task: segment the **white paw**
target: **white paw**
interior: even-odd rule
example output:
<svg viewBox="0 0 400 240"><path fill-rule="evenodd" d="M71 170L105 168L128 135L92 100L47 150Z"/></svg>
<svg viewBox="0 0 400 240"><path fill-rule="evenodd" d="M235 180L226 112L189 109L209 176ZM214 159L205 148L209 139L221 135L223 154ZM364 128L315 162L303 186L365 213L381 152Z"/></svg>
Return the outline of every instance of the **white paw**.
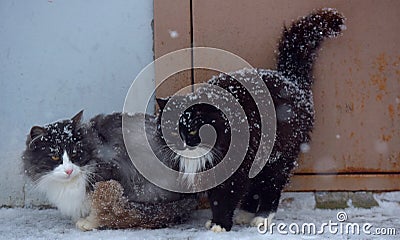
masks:
<svg viewBox="0 0 400 240"><path fill-rule="evenodd" d="M220 227L222 226L217 225L213 225L210 230L217 233L220 232L226 232L225 228Z"/></svg>
<svg viewBox="0 0 400 240"><path fill-rule="evenodd" d="M212 221L211 220L207 220L205 224L206 229L211 229L212 223Z"/></svg>
<svg viewBox="0 0 400 240"><path fill-rule="evenodd" d="M235 216L233 220L235 224L243 225L248 224L251 222L255 215L256 214L243 210L238 210L238 211Z"/></svg>
<svg viewBox="0 0 400 240"><path fill-rule="evenodd" d="M76 225L77 228L83 231L90 231L97 228L98 226L97 222L94 222L87 219L89 218L82 218L78 220L75 225Z"/></svg>
<svg viewBox="0 0 400 240"><path fill-rule="evenodd" d="M210 230L217 233L220 232L226 232L226 229L221 227L220 225L214 224L213 224L211 220L209 220L205 223L205 227Z"/></svg>
<svg viewBox="0 0 400 240"><path fill-rule="evenodd" d="M258 227L260 224L265 225L269 228L270 224L271 225L273 217L274 217L275 213L270 213L267 218L266 218L259 216L253 218L250 223L250 226L254 227Z"/></svg>

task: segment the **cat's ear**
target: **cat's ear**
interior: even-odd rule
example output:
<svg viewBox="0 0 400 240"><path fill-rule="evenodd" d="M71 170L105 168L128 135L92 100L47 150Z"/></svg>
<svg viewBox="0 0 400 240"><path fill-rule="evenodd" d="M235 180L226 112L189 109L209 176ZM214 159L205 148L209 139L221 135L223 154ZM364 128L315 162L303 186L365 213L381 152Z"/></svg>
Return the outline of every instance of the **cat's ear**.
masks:
<svg viewBox="0 0 400 240"><path fill-rule="evenodd" d="M27 143L29 149L35 149L35 144L36 140L40 138L42 136L46 135L47 133L46 129L42 127L38 126L35 126L31 128L29 136Z"/></svg>
<svg viewBox="0 0 400 240"><path fill-rule="evenodd" d="M42 127L38 126L35 126L31 128L30 133L30 139L33 140L41 136L44 136L46 133L46 129Z"/></svg>
<svg viewBox="0 0 400 240"><path fill-rule="evenodd" d="M71 119L74 124L80 124L83 114L83 110L82 110L79 112L73 117Z"/></svg>
<svg viewBox="0 0 400 240"><path fill-rule="evenodd" d="M168 98L156 98L156 100L160 110L163 110L165 107L170 98L171 97L166 97Z"/></svg>

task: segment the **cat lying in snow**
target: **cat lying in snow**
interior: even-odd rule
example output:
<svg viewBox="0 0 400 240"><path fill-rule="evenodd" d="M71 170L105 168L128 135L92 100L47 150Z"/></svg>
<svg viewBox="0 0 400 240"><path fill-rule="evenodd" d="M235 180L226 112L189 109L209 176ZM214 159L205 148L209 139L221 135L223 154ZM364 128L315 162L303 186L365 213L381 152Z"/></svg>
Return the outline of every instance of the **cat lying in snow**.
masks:
<svg viewBox="0 0 400 240"><path fill-rule="evenodd" d="M127 153L122 136L122 114L99 115L93 118L87 124L81 122L82 111L70 119L59 121L42 127L33 126L27 138L26 147L22 157L25 172L35 183L37 189L45 193L49 201L53 204L64 214L71 217L76 223L77 227L83 230L90 230L96 228L117 228L138 227L159 228L179 223L188 218L189 214L197 205L197 201L190 196L171 192L160 188L149 182L136 170ZM132 124L141 124L143 120L146 121L147 131L152 132L156 129L155 117L141 114L128 117L134 120ZM156 135L154 140L149 140L157 143Z"/></svg>

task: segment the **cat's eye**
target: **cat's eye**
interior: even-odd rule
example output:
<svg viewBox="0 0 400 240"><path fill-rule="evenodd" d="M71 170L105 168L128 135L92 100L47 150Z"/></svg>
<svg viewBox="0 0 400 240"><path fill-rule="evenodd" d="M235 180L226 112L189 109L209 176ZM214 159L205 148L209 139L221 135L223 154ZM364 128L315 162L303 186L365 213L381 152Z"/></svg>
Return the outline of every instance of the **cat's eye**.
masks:
<svg viewBox="0 0 400 240"><path fill-rule="evenodd" d="M192 130L194 131L190 131L189 134L190 135L196 135L197 131L198 130Z"/></svg>
<svg viewBox="0 0 400 240"><path fill-rule="evenodd" d="M52 158L51 159L54 161L57 161L61 158L58 156L54 155L50 157Z"/></svg>
<svg viewBox="0 0 400 240"><path fill-rule="evenodd" d="M77 155L77 151L74 149L71 154L72 157L76 157Z"/></svg>

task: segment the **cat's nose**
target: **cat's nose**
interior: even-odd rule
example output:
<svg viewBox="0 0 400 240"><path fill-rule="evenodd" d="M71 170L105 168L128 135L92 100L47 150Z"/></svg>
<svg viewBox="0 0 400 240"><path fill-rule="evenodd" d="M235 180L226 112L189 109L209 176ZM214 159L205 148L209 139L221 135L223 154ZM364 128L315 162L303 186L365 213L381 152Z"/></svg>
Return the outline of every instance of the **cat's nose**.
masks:
<svg viewBox="0 0 400 240"><path fill-rule="evenodd" d="M65 172L68 176L72 174L73 170L74 169L68 169L66 170L65 171Z"/></svg>

